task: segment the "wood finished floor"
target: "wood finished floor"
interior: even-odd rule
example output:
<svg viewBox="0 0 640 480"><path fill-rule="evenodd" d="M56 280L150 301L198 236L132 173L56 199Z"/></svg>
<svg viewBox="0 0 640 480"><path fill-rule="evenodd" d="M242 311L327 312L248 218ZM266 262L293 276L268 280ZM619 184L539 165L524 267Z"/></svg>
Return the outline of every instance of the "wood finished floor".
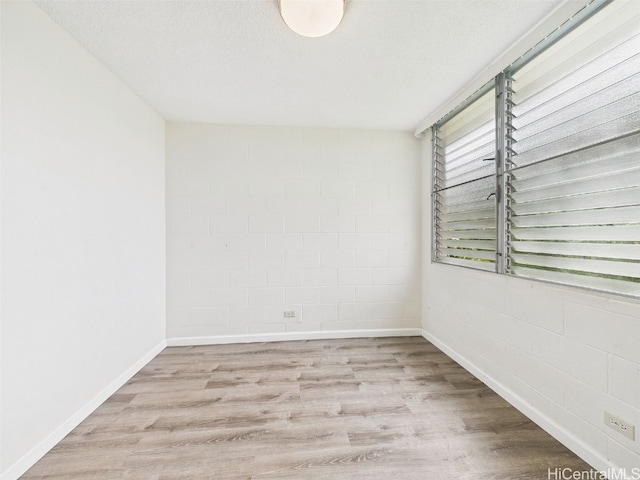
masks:
<svg viewBox="0 0 640 480"><path fill-rule="evenodd" d="M229 479L294 479L299 480L384 479L410 480L547 479L547 469L559 467L583 471L591 468L422 337L324 340L167 348L20 478L29 479Z"/></svg>

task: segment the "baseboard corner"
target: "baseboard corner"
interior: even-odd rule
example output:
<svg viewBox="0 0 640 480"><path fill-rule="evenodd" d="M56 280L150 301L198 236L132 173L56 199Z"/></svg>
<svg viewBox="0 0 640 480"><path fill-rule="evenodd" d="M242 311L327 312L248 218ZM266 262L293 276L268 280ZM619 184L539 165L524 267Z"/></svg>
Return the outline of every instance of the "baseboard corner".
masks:
<svg viewBox="0 0 640 480"><path fill-rule="evenodd" d="M601 453L595 450L579 438L538 409L534 407L523 398L508 387L485 372L434 335L422 328L422 336L459 364L470 373L480 380L511 405L522 413L591 466L600 472L621 471L620 467L612 463Z"/></svg>
<svg viewBox="0 0 640 480"><path fill-rule="evenodd" d="M167 346L167 340L162 340L118 376L76 412L37 444L16 462L0 473L0 480L16 480L30 468L58 443L101 405L106 400Z"/></svg>

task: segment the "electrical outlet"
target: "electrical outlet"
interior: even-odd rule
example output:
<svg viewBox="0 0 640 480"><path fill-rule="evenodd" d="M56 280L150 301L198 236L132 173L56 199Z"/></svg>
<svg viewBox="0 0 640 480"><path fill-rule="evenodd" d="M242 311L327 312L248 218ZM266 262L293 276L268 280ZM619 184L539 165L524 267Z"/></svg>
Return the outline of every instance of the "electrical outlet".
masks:
<svg viewBox="0 0 640 480"><path fill-rule="evenodd" d="M635 426L616 416L610 413L605 411L604 416L604 420L605 424L632 440L635 440Z"/></svg>
<svg viewBox="0 0 640 480"><path fill-rule="evenodd" d="M284 311L284 318L295 318L296 314L294 310L288 310Z"/></svg>

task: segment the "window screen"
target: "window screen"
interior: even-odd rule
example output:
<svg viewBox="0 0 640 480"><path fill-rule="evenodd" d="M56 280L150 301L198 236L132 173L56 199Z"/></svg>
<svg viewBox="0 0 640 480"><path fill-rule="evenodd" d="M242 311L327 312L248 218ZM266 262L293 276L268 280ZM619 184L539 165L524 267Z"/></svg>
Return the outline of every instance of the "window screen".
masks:
<svg viewBox="0 0 640 480"><path fill-rule="evenodd" d="M434 261L494 270L496 254L502 255L497 270L502 273L640 296L640 2L595 0L565 25L495 78L497 96L493 90L455 110L456 115L434 124L434 192ZM504 165L488 160L504 156Z"/></svg>
<svg viewBox="0 0 640 480"><path fill-rule="evenodd" d="M538 278L632 294L640 293L640 150L640 43L638 10L636 2L621 2L612 4L574 30L537 57L512 74L513 150L508 178L510 186L508 231L510 235L510 272L516 275Z"/></svg>
<svg viewBox="0 0 640 480"><path fill-rule="evenodd" d="M434 189L433 193L435 224L434 256L437 261L495 271L496 215L494 194L495 188L495 118L494 89L489 89L486 93L446 121L433 127L433 136L435 160L434 167Z"/></svg>

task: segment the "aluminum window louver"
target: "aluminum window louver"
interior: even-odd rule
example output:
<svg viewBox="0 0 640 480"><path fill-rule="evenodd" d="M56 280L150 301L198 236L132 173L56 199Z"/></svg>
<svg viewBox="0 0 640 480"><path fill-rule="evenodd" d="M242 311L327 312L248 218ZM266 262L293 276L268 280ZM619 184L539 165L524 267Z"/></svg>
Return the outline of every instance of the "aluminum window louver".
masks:
<svg viewBox="0 0 640 480"><path fill-rule="evenodd" d="M594 0L501 73L490 83L433 126L433 261L490 270L530 278L640 297L640 2L632 0Z"/></svg>
<svg viewBox="0 0 640 480"><path fill-rule="evenodd" d="M495 169L493 159L495 155L495 119L494 90L490 89L453 116L433 126L434 170L433 204L434 208L433 256L435 261L495 271L496 224L495 193Z"/></svg>
<svg viewBox="0 0 640 480"><path fill-rule="evenodd" d="M607 291L640 296L640 28L640 2L616 1L587 20L535 58L509 74L512 79L513 153L506 171L509 188L507 229L509 242L509 272L516 275L594 288Z"/></svg>

